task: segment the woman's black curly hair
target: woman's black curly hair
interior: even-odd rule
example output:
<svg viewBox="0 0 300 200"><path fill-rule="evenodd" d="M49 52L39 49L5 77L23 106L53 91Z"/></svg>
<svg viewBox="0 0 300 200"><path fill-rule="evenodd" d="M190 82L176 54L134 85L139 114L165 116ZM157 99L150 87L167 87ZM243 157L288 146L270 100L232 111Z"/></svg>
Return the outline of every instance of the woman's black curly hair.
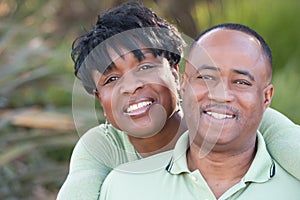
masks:
<svg viewBox="0 0 300 200"><path fill-rule="evenodd" d="M154 12L137 2L127 2L115 7L100 15L98 17L96 24L91 31L79 37L73 42L71 56L75 64L75 75L82 81L85 88L90 94L95 87L95 84L91 75L91 70L97 70L102 73L113 61L109 56L107 49L108 46L112 48L122 56L119 51L120 46L124 47L134 53L135 57L139 60L143 60L143 54L141 50L142 46L151 49L151 50L155 56L162 55L168 60L171 66L173 66L179 63L182 56L185 43L175 26L169 23L164 19L157 16Z"/></svg>

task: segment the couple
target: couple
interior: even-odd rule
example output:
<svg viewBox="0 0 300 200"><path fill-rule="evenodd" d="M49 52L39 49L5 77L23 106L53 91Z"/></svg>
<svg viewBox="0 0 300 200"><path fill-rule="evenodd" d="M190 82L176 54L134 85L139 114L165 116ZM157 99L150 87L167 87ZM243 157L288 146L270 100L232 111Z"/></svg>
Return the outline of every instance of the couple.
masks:
<svg viewBox="0 0 300 200"><path fill-rule="evenodd" d="M213 28L204 33L193 43L186 61L186 67L181 79L180 94L183 100L182 108L185 114L184 119L178 97L179 84L178 65L182 57L184 42L175 27L148 9L141 6L137 3L125 3L101 15L92 31L79 38L73 49L72 53L75 63L75 73L82 81L87 91L95 95L103 108L110 125L102 124L90 130L79 140L72 154L69 174L59 194L57 199L97 199L99 194L101 199L151 199L155 198L164 199L211 199L262 198L262 192L273 191L271 198L280 198L281 194L297 195L293 188L299 186L299 182L283 170L277 163L281 164L285 169L298 178L299 174L291 159L299 160L299 146L296 140L299 135L299 128L279 113L269 108L273 93L273 88L271 84L272 64L271 52L262 38L248 27L236 24L224 24ZM257 129L262 118L259 130L265 138L271 158L265 148L264 141ZM100 194L102 183L113 168L117 168L108 177ZM295 153L289 160L284 152ZM285 146L286 141L295 145L291 147ZM134 162L116 167L130 161Z"/></svg>

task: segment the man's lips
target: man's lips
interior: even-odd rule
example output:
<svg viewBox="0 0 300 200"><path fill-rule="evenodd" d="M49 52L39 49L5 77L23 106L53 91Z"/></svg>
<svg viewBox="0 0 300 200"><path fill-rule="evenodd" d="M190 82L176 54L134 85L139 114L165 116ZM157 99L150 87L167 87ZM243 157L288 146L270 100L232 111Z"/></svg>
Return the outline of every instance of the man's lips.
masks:
<svg viewBox="0 0 300 200"><path fill-rule="evenodd" d="M238 112L237 109L235 109L229 106L211 105L207 106L206 106L202 109L204 114L208 115L216 119L233 119L237 117L238 116Z"/></svg>
<svg viewBox="0 0 300 200"><path fill-rule="evenodd" d="M235 118L235 115L232 114L220 113L209 111L204 111L204 113L210 116L211 116L216 119L231 119Z"/></svg>

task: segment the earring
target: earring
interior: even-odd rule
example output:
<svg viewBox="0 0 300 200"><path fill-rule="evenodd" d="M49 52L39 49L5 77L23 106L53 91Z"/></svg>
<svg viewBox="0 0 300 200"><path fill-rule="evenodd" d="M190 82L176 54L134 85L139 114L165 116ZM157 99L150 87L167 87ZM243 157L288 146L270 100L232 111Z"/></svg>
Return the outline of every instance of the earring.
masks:
<svg viewBox="0 0 300 200"><path fill-rule="evenodd" d="M104 132L106 136L108 136L109 130L108 129L109 123L105 112L103 112L103 113L105 120L104 128L105 132Z"/></svg>
<svg viewBox="0 0 300 200"><path fill-rule="evenodd" d="M104 124L105 131L105 135L108 136L108 130L109 132L108 128L109 124L107 118L105 120L105 126Z"/></svg>
<svg viewBox="0 0 300 200"><path fill-rule="evenodd" d="M178 104L177 102L178 106L177 104L178 108L178 112L181 108L182 104L182 100L180 96L178 96Z"/></svg>
<svg viewBox="0 0 300 200"><path fill-rule="evenodd" d="M94 95L98 93L98 90L97 89L93 89L92 92Z"/></svg>

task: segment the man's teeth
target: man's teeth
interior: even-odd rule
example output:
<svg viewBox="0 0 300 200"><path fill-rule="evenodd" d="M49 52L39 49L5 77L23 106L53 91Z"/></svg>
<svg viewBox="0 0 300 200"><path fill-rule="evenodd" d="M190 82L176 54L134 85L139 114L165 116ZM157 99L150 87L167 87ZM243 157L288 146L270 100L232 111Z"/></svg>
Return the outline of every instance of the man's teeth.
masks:
<svg viewBox="0 0 300 200"><path fill-rule="evenodd" d="M136 104L130 105L128 109L125 111L128 113L132 112L141 108L149 105L153 103L150 101L143 101L145 102L141 102Z"/></svg>
<svg viewBox="0 0 300 200"><path fill-rule="evenodd" d="M234 118L234 115L223 114L212 112L206 112L207 114L217 119L222 119L231 118L229 119Z"/></svg>

